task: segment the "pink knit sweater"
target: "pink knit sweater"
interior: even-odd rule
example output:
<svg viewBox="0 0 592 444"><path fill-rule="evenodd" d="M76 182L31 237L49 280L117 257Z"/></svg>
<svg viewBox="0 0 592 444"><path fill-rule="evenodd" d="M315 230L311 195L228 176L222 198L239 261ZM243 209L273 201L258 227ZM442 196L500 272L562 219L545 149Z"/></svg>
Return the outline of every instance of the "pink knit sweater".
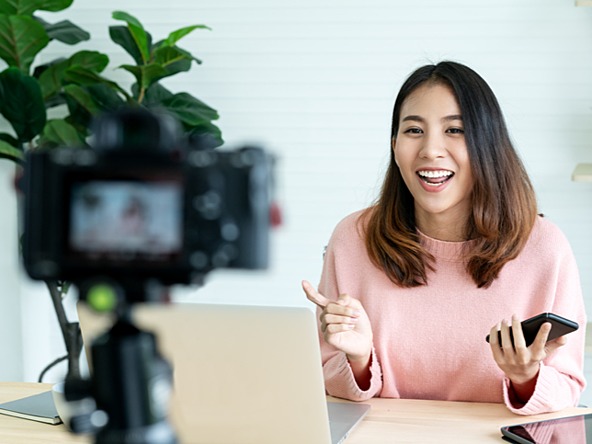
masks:
<svg viewBox="0 0 592 444"><path fill-rule="evenodd" d="M392 283L383 272L371 263L357 225L359 212L347 217L338 224L328 245L318 292L333 300L344 292L361 301L369 317L373 329L374 345L371 368L371 386L364 392L357 385L344 353L338 351L321 340L326 390L331 395L353 400L363 400L376 396L382 397L485 402L504 402L511 411L520 414L537 414L576 405L584 387L583 360L586 318L577 267L569 244L559 229L546 219L538 217L528 242L518 258L506 264L499 276L488 289L478 289L466 271L460 253L465 243L440 241L421 235L422 245L436 257L436 272L428 272L428 285L412 288L401 288ZM526 319L542 312L552 312L578 322L581 329L569 335L567 344L556 351L542 363L533 395L525 405L512 405L509 394L509 381L495 363L486 336L493 325L516 314L519 319Z"/></svg>

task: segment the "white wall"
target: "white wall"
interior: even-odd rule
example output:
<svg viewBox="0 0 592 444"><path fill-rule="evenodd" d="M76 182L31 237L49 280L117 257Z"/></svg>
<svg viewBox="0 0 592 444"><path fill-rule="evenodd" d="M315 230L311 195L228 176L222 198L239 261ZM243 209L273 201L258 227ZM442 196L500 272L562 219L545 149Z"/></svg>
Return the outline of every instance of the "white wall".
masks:
<svg viewBox="0 0 592 444"><path fill-rule="evenodd" d="M108 39L107 28L112 10L123 9L137 16L157 40L178 27L198 23L208 24L213 31L196 31L180 43L205 62L188 73L166 82L175 91L189 91L220 111L220 126L229 145L257 141L278 155L277 194L284 211L284 225L273 234L273 266L265 273L214 272L203 289L179 289L178 298L191 300L295 305L306 304L298 284L303 277L316 282L320 274L322 250L336 222L350 212L369 204L376 195L388 154L390 115L394 97L404 78L419 65L450 58L475 68L490 84L500 100L515 141L538 191L541 210L561 227L571 241L581 269L584 292L592 310L592 184L570 182L570 175L577 162L592 162L592 8L575 8L573 0L363 0L199 0L170 0L164 3L139 0L90 2L78 0L66 14L45 16L50 21L66 17L91 32L93 40L78 47L101 50L112 55L112 64L107 74L118 79L128 79L127 74L113 68L130 59ZM47 306L37 308L45 294L23 290L24 380L35 379L43 365L61 353L55 332ZM55 44L44 53L44 61L61 54L65 47ZM14 280L14 275L1 269L0 282ZM0 311L5 318L9 308L4 298ZM9 197L1 196L3 206L13 205ZM8 172L1 170L3 181Z"/></svg>
<svg viewBox="0 0 592 444"><path fill-rule="evenodd" d="M17 231L16 202L14 182L15 174L15 166L8 162L0 160L0 234L0 337L3 338L0 348L0 380L9 380L17 381L22 379L23 369L23 360L21 336L21 302L19 296L19 265L16 253L17 249Z"/></svg>

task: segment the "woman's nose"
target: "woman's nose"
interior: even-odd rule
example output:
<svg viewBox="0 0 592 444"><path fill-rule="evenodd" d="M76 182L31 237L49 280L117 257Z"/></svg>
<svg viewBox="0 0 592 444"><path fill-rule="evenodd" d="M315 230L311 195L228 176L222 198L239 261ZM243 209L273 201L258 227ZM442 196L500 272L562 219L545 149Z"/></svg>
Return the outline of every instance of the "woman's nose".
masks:
<svg viewBox="0 0 592 444"><path fill-rule="evenodd" d="M427 159L432 159L444 157L446 154L445 139L436 133L427 133L423 140L424 142L419 153L419 157Z"/></svg>

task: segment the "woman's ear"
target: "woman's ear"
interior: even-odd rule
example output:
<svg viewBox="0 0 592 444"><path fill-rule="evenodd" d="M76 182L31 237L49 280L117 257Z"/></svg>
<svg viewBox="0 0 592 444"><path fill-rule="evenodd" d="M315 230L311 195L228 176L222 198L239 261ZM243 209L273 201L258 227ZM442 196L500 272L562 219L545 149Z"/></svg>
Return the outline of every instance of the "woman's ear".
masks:
<svg viewBox="0 0 592 444"><path fill-rule="evenodd" d="M392 137L391 142L391 147L393 156L393 160L394 158L396 164L398 165L396 153L396 138L394 137Z"/></svg>

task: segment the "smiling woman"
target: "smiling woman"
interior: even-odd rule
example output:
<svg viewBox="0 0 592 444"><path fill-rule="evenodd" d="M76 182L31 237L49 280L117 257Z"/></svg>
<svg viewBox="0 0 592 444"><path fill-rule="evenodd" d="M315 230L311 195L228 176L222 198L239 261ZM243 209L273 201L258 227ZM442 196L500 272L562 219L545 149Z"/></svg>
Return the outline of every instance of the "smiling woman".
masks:
<svg viewBox="0 0 592 444"><path fill-rule="evenodd" d="M403 105L401 123L398 132L392 139L392 146L396 163L410 192L414 199L417 228L424 233L442 240L459 241L466 239L465 221L468 220L471 209L470 195L473 187L473 181L469 157L464 135L463 123L458 103L451 89L440 83L428 83L413 91Z"/></svg>
<svg viewBox="0 0 592 444"><path fill-rule="evenodd" d="M375 263L385 266L390 279L405 286L425 284L425 265L430 261L418 242L416 228L443 241L475 240L476 244L466 268L478 286L488 287L506 263L516 257L526 242L536 218L536 198L527 173L511 142L501 110L495 96L485 81L469 67L451 62L444 62L436 66L428 65L417 70L403 85L394 106L391 133L392 147L391 160L377 204L370 216L367 241L370 254ZM445 184L430 186L416 176L422 169L426 172L443 169L454 173ZM401 263L414 264L407 270L401 269ZM400 168L399 161L408 161L404 168ZM388 229L392 221L394 230Z"/></svg>
<svg viewBox="0 0 592 444"><path fill-rule="evenodd" d="M308 298L319 306L318 311L326 388L329 394L359 401L375 396L503 403L517 414L536 414L576 405L585 384L583 374L584 330L549 341L550 323L541 326L534 342L527 347L520 321L543 312L553 312L585 326L586 319L577 267L569 244L557 227L538 216L534 192L526 172L510 140L500 107L488 84L472 69L451 61L419 68L404 83L395 102L392 121L391 158L380 195L373 206L348 216L339 223L328 245L318 293L307 281L302 284ZM489 345L484 339L488 332L493 339Z"/></svg>

